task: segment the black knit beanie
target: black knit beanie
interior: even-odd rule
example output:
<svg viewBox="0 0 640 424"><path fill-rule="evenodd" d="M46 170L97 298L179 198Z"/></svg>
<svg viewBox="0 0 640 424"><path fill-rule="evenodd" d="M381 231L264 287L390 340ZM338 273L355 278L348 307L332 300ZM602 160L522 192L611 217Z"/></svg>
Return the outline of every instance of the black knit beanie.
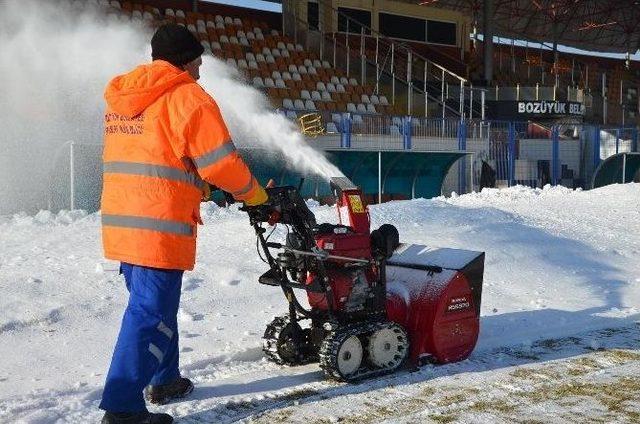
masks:
<svg viewBox="0 0 640 424"><path fill-rule="evenodd" d="M158 28L151 40L152 52L152 60L164 60L173 64L179 67L196 59L204 53L204 48L193 34L188 29L183 26L175 24L164 24Z"/></svg>

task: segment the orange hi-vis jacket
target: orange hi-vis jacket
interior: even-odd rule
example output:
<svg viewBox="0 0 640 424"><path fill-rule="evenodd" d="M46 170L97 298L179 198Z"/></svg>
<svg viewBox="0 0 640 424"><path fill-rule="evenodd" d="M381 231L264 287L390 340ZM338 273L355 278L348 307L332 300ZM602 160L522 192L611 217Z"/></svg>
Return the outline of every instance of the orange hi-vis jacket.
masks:
<svg viewBox="0 0 640 424"><path fill-rule="evenodd" d="M105 94L107 109L105 114L104 169L102 201L101 205L103 246L107 258L138 265L167 269L192 270L195 262L196 229L200 219L199 210L202 193L203 180L233 194L235 198L250 204L257 204L266 200L266 195L237 152L216 103L196 82L188 73L164 61L156 60L115 78L108 84Z"/></svg>

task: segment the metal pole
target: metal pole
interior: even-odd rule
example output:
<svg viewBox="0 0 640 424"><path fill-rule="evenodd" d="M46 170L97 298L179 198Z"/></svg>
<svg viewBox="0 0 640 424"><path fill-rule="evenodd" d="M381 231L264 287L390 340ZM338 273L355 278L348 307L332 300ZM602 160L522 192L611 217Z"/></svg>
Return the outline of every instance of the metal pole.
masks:
<svg viewBox="0 0 640 424"><path fill-rule="evenodd" d="M382 173L382 161L381 150L379 150L378 153L378 204L382 203L382 181L381 177Z"/></svg>
<svg viewBox="0 0 640 424"><path fill-rule="evenodd" d="M376 86L375 91L376 89L376 95L380 94L379 93L379 80L380 76L379 67L379 58L378 60L379 52L379 37L377 33L376 35L376 52L375 56L376 74Z"/></svg>
<svg viewBox="0 0 640 424"><path fill-rule="evenodd" d="M460 107L459 105L460 119L463 120L464 118L464 83L461 79L460 84L460 92L459 99Z"/></svg>
<svg viewBox="0 0 640 424"><path fill-rule="evenodd" d="M407 108L407 114L410 115L412 114L412 53L409 49L407 56L407 85L408 89Z"/></svg>
<svg viewBox="0 0 640 424"><path fill-rule="evenodd" d="M320 61L323 61L324 59L324 31L320 30Z"/></svg>
<svg viewBox="0 0 640 424"><path fill-rule="evenodd" d="M350 75L350 56L349 35L349 19L347 19L346 36L346 72L348 78Z"/></svg>
<svg viewBox="0 0 640 424"><path fill-rule="evenodd" d="M333 66L334 68L337 67L336 64L336 53L337 45L336 38L336 34L334 31L333 36Z"/></svg>
<svg viewBox="0 0 640 424"><path fill-rule="evenodd" d="M391 65L392 85L392 104L395 105L395 68L394 64L395 56L395 45L393 42L391 45Z"/></svg>
<svg viewBox="0 0 640 424"><path fill-rule="evenodd" d="M485 119L485 91L484 88L481 92L481 118L483 122Z"/></svg>
<svg viewBox="0 0 640 424"><path fill-rule="evenodd" d="M626 183L626 161L627 153L623 154L623 158L622 177L622 182L623 184Z"/></svg>
<svg viewBox="0 0 640 424"><path fill-rule="evenodd" d="M365 42L364 31L364 27L361 27L360 57L361 63L361 84L364 85L365 83L366 78L365 73L366 72L365 51L364 46Z"/></svg>
<svg viewBox="0 0 640 424"><path fill-rule="evenodd" d="M442 113L442 117L444 121L445 115L445 73L443 68L441 76L441 95ZM443 120L443 124L444 126L444 122Z"/></svg>
<svg viewBox="0 0 640 424"><path fill-rule="evenodd" d="M472 115L473 105L473 87L471 83L470 85L470 89L469 106L469 118L470 120L473 119L473 113Z"/></svg>
<svg viewBox="0 0 640 424"><path fill-rule="evenodd" d="M70 163L70 176L69 174L70 180L70 210L75 210L75 177L74 179L75 172L75 168L74 159L75 155L74 148L74 142L70 142L70 158L69 156Z"/></svg>
<svg viewBox="0 0 640 424"><path fill-rule="evenodd" d="M424 103L425 109L425 118L429 117L428 116L428 103L427 82L427 63L425 60L424 64L423 85L424 97L425 105Z"/></svg>

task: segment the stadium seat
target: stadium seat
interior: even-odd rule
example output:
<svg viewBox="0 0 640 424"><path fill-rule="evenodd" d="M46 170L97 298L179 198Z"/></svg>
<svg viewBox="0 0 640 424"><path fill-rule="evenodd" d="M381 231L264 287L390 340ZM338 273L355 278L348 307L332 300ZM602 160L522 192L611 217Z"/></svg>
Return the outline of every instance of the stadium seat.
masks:
<svg viewBox="0 0 640 424"><path fill-rule="evenodd" d="M264 37L262 33L256 33L255 36L256 40L262 40L260 41L264 40Z"/></svg>
<svg viewBox="0 0 640 424"><path fill-rule="evenodd" d="M349 112L356 113L357 111L356 105L352 103L348 103L347 106L347 111Z"/></svg>
<svg viewBox="0 0 640 424"><path fill-rule="evenodd" d="M245 59L239 59L237 62L237 64L238 68L243 69L247 69L248 67L248 65Z"/></svg>
<svg viewBox="0 0 640 424"><path fill-rule="evenodd" d="M175 16L178 18L186 18L185 12L184 11L180 9L176 9L175 12Z"/></svg>
<svg viewBox="0 0 640 424"><path fill-rule="evenodd" d="M272 29L270 33L271 36L279 36L279 32L277 30L273 29Z"/></svg>
<svg viewBox="0 0 640 424"><path fill-rule="evenodd" d="M332 113L331 116L332 123L333 122L339 125L342 121L342 115L338 113Z"/></svg>
<svg viewBox="0 0 640 424"><path fill-rule="evenodd" d="M214 19L215 22L217 23L221 22L219 23L224 23L224 18L220 15L216 15Z"/></svg>
<svg viewBox="0 0 640 424"><path fill-rule="evenodd" d="M389 129L390 130L390 134L394 136L401 136L401 134L398 126L394 125L391 125Z"/></svg>
<svg viewBox="0 0 640 424"><path fill-rule="evenodd" d="M242 26L242 21L241 19L236 17L236 18L233 19L233 24L237 26Z"/></svg>
<svg viewBox="0 0 640 424"><path fill-rule="evenodd" d="M286 114L287 118L294 120L298 119L297 118L297 115L295 111L289 110L285 112L287 113Z"/></svg>
<svg viewBox="0 0 640 424"><path fill-rule="evenodd" d="M306 100L305 103L305 109L309 111L313 111L317 110L315 103L311 100Z"/></svg>
<svg viewBox="0 0 640 424"><path fill-rule="evenodd" d="M367 104L371 103L370 100L369 96L365 94L363 94L362 93L361 98L362 103Z"/></svg>
<svg viewBox="0 0 640 424"><path fill-rule="evenodd" d="M286 48L287 46L287 50L291 51L295 51L295 46L291 43L287 43Z"/></svg>
<svg viewBox="0 0 640 424"><path fill-rule="evenodd" d="M254 33L250 31L246 33L246 37L248 40L252 40L252 41L256 39L256 37Z"/></svg>
<svg viewBox="0 0 640 424"><path fill-rule="evenodd" d="M275 64L275 58L271 55L266 55L265 58L266 63Z"/></svg>
<svg viewBox="0 0 640 424"><path fill-rule="evenodd" d="M225 35L221 35L219 39L220 43L223 44L228 44L229 42L229 40L227 36Z"/></svg>
<svg viewBox="0 0 640 424"><path fill-rule="evenodd" d="M290 56L289 51L287 50L281 50L281 56L287 58L291 57Z"/></svg>
<svg viewBox="0 0 640 424"><path fill-rule="evenodd" d="M337 84L336 87L336 91L340 93L344 93L346 92L345 87L341 84Z"/></svg>
<svg viewBox="0 0 640 424"><path fill-rule="evenodd" d="M305 100L310 100L311 98L311 96L308 90L302 90L300 94L300 97Z"/></svg>
<svg viewBox="0 0 640 424"><path fill-rule="evenodd" d="M322 100L327 102L331 102L332 100L330 93L326 91L322 91L321 94Z"/></svg>
<svg viewBox="0 0 640 424"><path fill-rule="evenodd" d="M277 79L282 79L282 76L279 71L273 71L271 75L274 80Z"/></svg>
<svg viewBox="0 0 640 424"><path fill-rule="evenodd" d="M332 83L327 83L326 86L327 91L330 93L334 93L336 92L336 88L334 84Z"/></svg>
<svg viewBox="0 0 640 424"><path fill-rule="evenodd" d="M217 50L221 50L221 46L219 42L215 41L211 43L211 45L212 51Z"/></svg>
<svg viewBox="0 0 640 424"><path fill-rule="evenodd" d="M374 104L372 105L376 105L380 104L380 102L378 96L374 94L373 93L370 97L370 103Z"/></svg>
<svg viewBox="0 0 640 424"><path fill-rule="evenodd" d="M329 133L338 133L338 130L335 123L331 122L330 122L326 124L326 132Z"/></svg>
<svg viewBox="0 0 640 424"><path fill-rule="evenodd" d="M298 72L303 75L308 73L306 67L304 65L300 65L299 67L298 65Z"/></svg>
<svg viewBox="0 0 640 424"><path fill-rule="evenodd" d="M366 107L367 112L372 113L377 113L374 105L372 104L367 104Z"/></svg>
<svg viewBox="0 0 640 424"><path fill-rule="evenodd" d="M300 52L304 51L304 49L302 45L300 44L296 44L296 51Z"/></svg>
<svg viewBox="0 0 640 424"><path fill-rule="evenodd" d="M239 41L240 45L248 47L250 45L248 39L246 37L242 37L238 39L240 40Z"/></svg>
<svg viewBox="0 0 640 424"><path fill-rule="evenodd" d="M256 58L254 54L250 52L247 52L245 55L246 60L249 61L253 60L254 62L256 59Z"/></svg>
<svg viewBox="0 0 640 424"><path fill-rule="evenodd" d="M285 84L284 80L280 79L275 79L275 83L277 88L286 88L286 84Z"/></svg>
<svg viewBox="0 0 640 424"><path fill-rule="evenodd" d="M313 67L309 67L308 70L308 74L313 75L317 75L317 72L315 68Z"/></svg>
<svg viewBox="0 0 640 424"><path fill-rule="evenodd" d="M303 101L300 99L296 99L294 102L294 109L300 110L304 110L305 109L305 105Z"/></svg>
<svg viewBox="0 0 640 424"><path fill-rule="evenodd" d="M288 71L284 71L281 76L283 80L287 81L288 80L292 80L291 75Z"/></svg>
<svg viewBox="0 0 640 424"><path fill-rule="evenodd" d="M232 25L233 23L233 19L231 17L227 16L226 17L225 15L224 20L225 25Z"/></svg>
<svg viewBox="0 0 640 424"><path fill-rule="evenodd" d="M189 24L188 23L187 28L190 32L195 34L196 32L197 34L197 30L195 26L196 25L191 24Z"/></svg>
<svg viewBox="0 0 640 424"><path fill-rule="evenodd" d="M302 77L301 76L298 72L294 72L293 74L292 72L292 80L297 81L302 81Z"/></svg>
<svg viewBox="0 0 640 424"><path fill-rule="evenodd" d="M365 105L361 103L358 103L357 106L357 111L360 113L367 113L367 109Z"/></svg>
<svg viewBox="0 0 640 424"><path fill-rule="evenodd" d="M357 80L354 78L350 78L349 80L349 84L353 86L357 86L359 85Z"/></svg>
<svg viewBox="0 0 640 424"><path fill-rule="evenodd" d="M385 106L389 105L387 98L383 95L379 97L380 104Z"/></svg>
<svg viewBox="0 0 640 424"><path fill-rule="evenodd" d="M268 77L264 79L264 83L265 87L270 88L275 88L275 84L272 78Z"/></svg>
<svg viewBox="0 0 640 424"><path fill-rule="evenodd" d="M290 64L288 67L289 72L293 73L297 73L298 71L298 70L295 64Z"/></svg>
<svg viewBox="0 0 640 424"><path fill-rule="evenodd" d="M225 28L225 26L223 22L216 22L216 27L217 29L221 29L224 30Z"/></svg>
<svg viewBox="0 0 640 424"><path fill-rule="evenodd" d="M249 61L248 62L248 68L251 69L255 69L255 70L259 69L258 65L256 61L251 60Z"/></svg>
<svg viewBox="0 0 640 424"><path fill-rule="evenodd" d="M339 81L339 83L346 86L349 85L349 82L347 78L345 77L341 77Z"/></svg>
<svg viewBox="0 0 640 424"><path fill-rule="evenodd" d="M235 36L230 36L229 39L229 43L232 44L236 45L239 44L239 41L237 37Z"/></svg>
<svg viewBox="0 0 640 424"><path fill-rule="evenodd" d="M215 22L210 20L207 20L206 25L207 29L211 28L215 28Z"/></svg>
<svg viewBox="0 0 640 424"><path fill-rule="evenodd" d="M211 48L211 44L207 40L203 40L199 43L205 48L206 51L208 49L210 52Z"/></svg>
<svg viewBox="0 0 640 424"><path fill-rule="evenodd" d="M288 98L284 98L283 101L283 107L287 109L294 109L294 105L292 100Z"/></svg>
<svg viewBox="0 0 640 424"><path fill-rule="evenodd" d="M340 81L338 77L334 76L332 76L330 82L331 80L331 83L335 85L340 84Z"/></svg>
<svg viewBox="0 0 640 424"><path fill-rule="evenodd" d="M327 90L325 85L324 82L320 81L319 80L316 84L316 89L320 91L325 91Z"/></svg>
<svg viewBox="0 0 640 424"><path fill-rule="evenodd" d="M396 116L392 118L392 123L394 126L401 127L402 125L402 119L400 117Z"/></svg>
<svg viewBox="0 0 640 424"><path fill-rule="evenodd" d="M322 62L323 68L328 69L332 68L331 67L331 64L327 61L325 60Z"/></svg>
<svg viewBox="0 0 640 424"><path fill-rule="evenodd" d="M111 2L110 0L110 6L119 10L121 9L121 7L120 2L116 0L112 0Z"/></svg>
<svg viewBox="0 0 640 424"><path fill-rule="evenodd" d="M312 61L310 59L306 58L305 60L304 58L303 65L307 67L312 67L313 65Z"/></svg>
<svg viewBox="0 0 640 424"><path fill-rule="evenodd" d="M168 8L166 9L165 10L165 16L174 17L176 16L174 10L169 8Z"/></svg>
<svg viewBox="0 0 640 424"><path fill-rule="evenodd" d="M322 101L322 97L320 93L320 92L314 90L314 91L311 92L311 99L315 101Z"/></svg>
<svg viewBox="0 0 640 424"><path fill-rule="evenodd" d="M227 58L226 61L227 64L234 67L237 67L237 64L235 59L233 58Z"/></svg>
<svg viewBox="0 0 640 424"><path fill-rule="evenodd" d="M279 50L275 48L271 50L272 55L275 57L281 57L280 50Z"/></svg>
<svg viewBox="0 0 640 424"><path fill-rule="evenodd" d="M352 120L354 124L358 124L359 125L363 124L363 120L362 116L358 114L354 114L353 116L352 114Z"/></svg>
<svg viewBox="0 0 640 424"><path fill-rule="evenodd" d="M322 64L320 60L316 59L314 59L313 64L314 67L319 69L322 68Z"/></svg>

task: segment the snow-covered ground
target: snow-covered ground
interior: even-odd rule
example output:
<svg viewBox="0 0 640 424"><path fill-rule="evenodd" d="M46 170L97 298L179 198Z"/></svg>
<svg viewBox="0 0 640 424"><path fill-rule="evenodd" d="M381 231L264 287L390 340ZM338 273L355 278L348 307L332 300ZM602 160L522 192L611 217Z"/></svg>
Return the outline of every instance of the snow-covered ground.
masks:
<svg viewBox="0 0 640 424"><path fill-rule="evenodd" d="M256 253L254 235L245 214L235 208L221 209L211 205L202 206L205 225L199 229L198 263L194 271L185 274L180 315L181 359L183 373L197 383L193 398L161 408L187 423L250 421L263 422L560 422L598 419L604 422L640 422L640 184L613 185L594 191L572 191L561 187L541 190L518 187L447 198L394 202L371 207L374 226L387 222L397 225L403 242L486 251L480 340L472 356L461 363L403 371L387 377L352 385L324 381L316 364L287 369L262 360L260 337L268 320L286 310L281 290L257 284L257 277L266 269ZM126 290L115 263L101 259L99 215L75 211L0 218L0 422L98 422L102 413L96 408L126 299ZM335 209L325 206L313 206L319 222L336 222Z"/></svg>

